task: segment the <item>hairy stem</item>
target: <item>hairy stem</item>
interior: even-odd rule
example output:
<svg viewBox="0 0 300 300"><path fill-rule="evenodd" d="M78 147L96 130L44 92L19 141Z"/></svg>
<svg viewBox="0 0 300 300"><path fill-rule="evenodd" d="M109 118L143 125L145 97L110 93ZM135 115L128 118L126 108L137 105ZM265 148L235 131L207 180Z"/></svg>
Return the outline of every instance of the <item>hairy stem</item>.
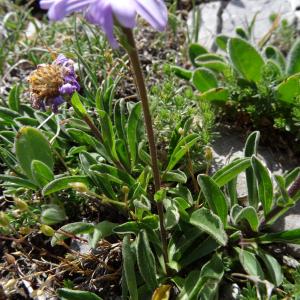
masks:
<svg viewBox="0 0 300 300"><path fill-rule="evenodd" d="M151 116L146 86L137 50L132 30L125 28L121 28L126 37L128 45L127 45L126 49L128 53L130 61L133 74L134 74L135 82L141 100L143 111L145 124L148 138L150 153L152 164L153 177L154 179L155 192L159 191L161 187L161 180L158 165L157 155ZM167 236L164 224L164 215L163 204L161 203L157 203L157 207L160 223L160 231L163 250L164 261L166 266L166 271L168 270L167 265L168 261L167 248Z"/></svg>

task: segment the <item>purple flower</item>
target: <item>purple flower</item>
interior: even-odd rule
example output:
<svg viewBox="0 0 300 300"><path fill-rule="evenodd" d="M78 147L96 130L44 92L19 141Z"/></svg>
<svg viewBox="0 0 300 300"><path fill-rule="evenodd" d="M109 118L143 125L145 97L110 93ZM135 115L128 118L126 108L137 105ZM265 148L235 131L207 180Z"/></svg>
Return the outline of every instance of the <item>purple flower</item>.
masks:
<svg viewBox="0 0 300 300"><path fill-rule="evenodd" d="M88 21L101 27L107 36L112 46L117 47L118 45L113 33L113 25L115 19L122 26L126 28L133 28L136 24L136 15L139 14L157 30L162 31L166 27L167 21L167 9L163 0L40 0L40 5L42 9L49 9L48 15L50 19L55 21L63 19L66 16L73 12L79 11L83 11L85 16Z"/></svg>
<svg viewBox="0 0 300 300"><path fill-rule="evenodd" d="M64 102L66 98L70 97L74 92L80 90L80 86L76 78L73 61L60 54L55 61L51 64L45 64L41 65L29 75L28 80L30 89L30 93L32 104L34 108L46 110L46 105L50 107L52 111L56 113L58 111L58 107Z"/></svg>

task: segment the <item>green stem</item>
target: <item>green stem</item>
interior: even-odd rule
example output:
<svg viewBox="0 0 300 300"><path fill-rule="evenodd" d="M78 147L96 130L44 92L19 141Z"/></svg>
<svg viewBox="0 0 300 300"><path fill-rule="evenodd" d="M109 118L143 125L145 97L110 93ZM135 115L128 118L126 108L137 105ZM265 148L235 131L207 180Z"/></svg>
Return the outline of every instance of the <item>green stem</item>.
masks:
<svg viewBox="0 0 300 300"><path fill-rule="evenodd" d="M152 125L151 113L150 113L148 97L144 77L141 66L135 42L132 30L127 28L122 27L122 30L125 35L127 39L126 41L128 44L126 48L128 53L132 69L133 75L134 73L135 82L141 101L144 115L144 119L148 138L150 153L152 164L153 177L154 179L155 192L159 191L161 187L161 180L158 165L157 155L154 137L154 133ZM160 230L161 238L163 249L163 254L165 265L166 270L168 273L168 269L167 265L168 261L167 248L167 237L166 230L164 224L164 215L163 204L157 202L157 209L159 217L160 225Z"/></svg>

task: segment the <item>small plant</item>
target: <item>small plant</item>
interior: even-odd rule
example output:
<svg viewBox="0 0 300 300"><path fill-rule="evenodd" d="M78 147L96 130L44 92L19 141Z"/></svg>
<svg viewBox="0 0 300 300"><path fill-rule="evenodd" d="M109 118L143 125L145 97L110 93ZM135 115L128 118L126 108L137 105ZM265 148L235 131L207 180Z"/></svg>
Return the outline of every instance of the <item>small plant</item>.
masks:
<svg viewBox="0 0 300 300"><path fill-rule="evenodd" d="M210 175L209 170L213 155L211 149L202 145L210 140L213 117L210 103L215 101L224 102L231 95L254 98L252 91L276 94L279 102L293 105L297 92L293 90L298 73L296 63L286 70L294 69L297 75L281 70L280 74L269 72L268 65L280 67L274 62L281 57L275 55L268 64L256 49L243 39L233 38L228 41L230 61L220 55L208 53L199 44L190 45L190 56L193 63L199 67L193 71L174 68L175 73L191 81L199 91L200 102L199 106L190 87L186 86L174 94L176 83L168 66L165 70L166 80L147 91L133 32L137 14L142 15L155 29L162 30L167 24L167 8L162 0L116 2L111 0L105 1L69 1L41 0L42 7L48 9L50 18L60 20L74 10L85 10L87 19L103 29L113 47L123 46L127 54L115 64L110 59L114 56L108 51L101 51L101 62L105 54L113 71L108 74L101 73L102 85L98 87L97 65L91 66L83 59L87 50L78 45L76 53L80 62L77 78L74 61L60 55L51 63L40 67L28 77L34 108L21 102L19 86L12 88L0 112L0 157L5 169L0 178L4 196L0 214L1 240L15 242L22 250L35 235L42 235L48 245L34 246L48 253L49 248L59 250L59 255L50 255L55 267L45 271L47 260L43 260L43 271L27 274L9 273L9 279L3 286L6 294L17 288L19 281L33 282L37 287L29 296L47 295L50 285L61 299L99 300L110 296L112 285L117 291L112 297L120 296L124 299L218 299L224 286L234 283L241 299L275 299L297 291L298 276L289 282L286 270L281 267L281 260L269 245L276 243L289 243L300 244L300 229L277 232L270 231L273 223L300 200L300 167L282 175L273 176L256 155L260 134L256 131L250 134L246 142L243 156L234 160ZM139 102L126 97L116 97L123 72L127 67L126 59L130 62ZM244 172L246 176L248 195L243 202L237 195L237 179ZM74 241L89 246L92 250L87 253L74 251ZM8 267L15 266L17 252L4 254ZM247 86L234 95L232 87L242 81ZM50 275L39 284L33 280L41 274ZM218 78L223 78L229 86L219 86ZM152 122L153 115L157 131L157 144ZM106 280L114 284L97 289ZM57 275L66 277L61 282L54 280ZM50 112L39 111L35 108L50 108ZM151 111L148 96L156 107ZM217 42L225 47L223 36ZM79 280L73 277L74 272L80 274ZM296 45L290 56L296 56ZM189 99L191 107L182 104ZM89 279L82 284L84 275ZM286 81L281 80L283 76L288 76ZM88 48L93 44L83 43Z"/></svg>
<svg viewBox="0 0 300 300"><path fill-rule="evenodd" d="M299 41L296 40L286 59L276 46L260 44L261 50L251 44L249 40L249 34L240 29L237 31L238 37L217 36L216 43L223 54L210 53L199 44L191 44L189 48L189 56L195 70L187 70L177 67L173 67L174 72L180 77L191 82L198 92L199 101L210 101L225 112L223 117L229 119L233 122L241 119L241 124L245 125L245 119L248 120L249 125L259 129L273 128L292 133L296 141L299 139L299 120L298 116L299 104L299 70L298 66L299 54Z"/></svg>

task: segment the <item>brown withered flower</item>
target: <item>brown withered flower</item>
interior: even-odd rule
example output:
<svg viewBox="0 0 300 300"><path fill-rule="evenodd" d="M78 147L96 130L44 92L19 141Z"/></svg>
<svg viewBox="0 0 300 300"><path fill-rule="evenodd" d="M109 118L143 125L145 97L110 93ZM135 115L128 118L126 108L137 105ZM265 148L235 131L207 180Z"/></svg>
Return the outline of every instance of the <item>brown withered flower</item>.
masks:
<svg viewBox="0 0 300 300"><path fill-rule="evenodd" d="M76 75L74 69L74 62L63 55L59 55L55 61L51 64L43 64L38 66L37 69L32 72L31 73L28 78L30 92L30 96L33 108L41 109L45 110L47 105L53 112L57 112L58 106L64 102L66 96L71 96L75 91L79 91L80 87L76 79Z"/></svg>

